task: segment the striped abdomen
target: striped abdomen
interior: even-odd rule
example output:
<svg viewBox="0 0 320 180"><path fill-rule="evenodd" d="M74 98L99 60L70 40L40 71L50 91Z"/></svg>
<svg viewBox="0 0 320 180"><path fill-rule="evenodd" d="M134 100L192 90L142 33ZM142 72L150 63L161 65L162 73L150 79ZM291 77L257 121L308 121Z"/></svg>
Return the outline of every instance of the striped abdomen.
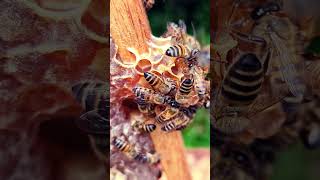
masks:
<svg viewBox="0 0 320 180"><path fill-rule="evenodd" d="M163 94L168 94L171 90L171 88L166 84L164 82L160 77L155 74L149 72L145 72L144 75L144 77L149 84L151 85L154 90L159 92Z"/></svg>
<svg viewBox="0 0 320 180"><path fill-rule="evenodd" d="M190 123L192 119L188 118L187 116L182 113L181 113L177 116L171 121L163 125L162 130L168 132L175 130L181 130L185 128Z"/></svg>
<svg viewBox="0 0 320 180"><path fill-rule="evenodd" d="M160 124L162 124L166 121L168 121L175 117L179 112L179 109L173 108L166 107L168 108L166 109L162 112L156 117L155 116L155 120Z"/></svg>
<svg viewBox="0 0 320 180"><path fill-rule="evenodd" d="M156 129L156 125L154 124L145 124L144 123L143 128L144 131L149 133L154 131Z"/></svg>
<svg viewBox="0 0 320 180"><path fill-rule="evenodd" d="M74 95L78 102L82 105L86 112L87 111L98 110L103 110L98 113L103 117L108 119L108 115L106 114L105 114L108 107L108 88L106 83L90 81L85 82L79 83L73 86L72 87L72 91Z"/></svg>
<svg viewBox="0 0 320 180"><path fill-rule="evenodd" d="M174 57L186 57L188 56L190 52L188 48L182 45L178 44L173 46L172 46L167 49L165 53L167 56Z"/></svg>
<svg viewBox="0 0 320 180"><path fill-rule="evenodd" d="M125 152L130 152L132 149L132 147L125 141L121 139L117 138L115 138L113 142L113 143L117 149L118 148L120 151Z"/></svg>
<svg viewBox="0 0 320 180"><path fill-rule="evenodd" d="M179 92L183 95L188 95L191 91L193 87L194 81L193 79L184 79L180 85Z"/></svg>
<svg viewBox="0 0 320 180"><path fill-rule="evenodd" d="M238 61L232 65L224 80L222 85L222 89L221 93L225 100L231 105L249 105L255 100L259 93L261 88L264 76L264 69L261 63L255 54L247 53L249 54L242 55Z"/></svg>

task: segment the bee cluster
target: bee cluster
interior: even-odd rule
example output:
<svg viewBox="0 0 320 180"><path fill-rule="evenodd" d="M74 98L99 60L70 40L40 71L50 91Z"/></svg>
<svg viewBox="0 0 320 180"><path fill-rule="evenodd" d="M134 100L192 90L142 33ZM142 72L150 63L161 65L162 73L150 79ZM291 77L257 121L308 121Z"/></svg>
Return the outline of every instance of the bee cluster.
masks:
<svg viewBox="0 0 320 180"><path fill-rule="evenodd" d="M314 87L316 83L309 70L310 66L307 61L299 53L301 49L300 45L309 39L302 37L301 28L291 20L283 9L283 3L279 1L231 1L227 2L232 5L229 9L229 14L219 17L225 17L226 24L220 25L216 30L217 37L211 48L213 58L212 65L212 78L213 102L211 108L212 130L213 142L212 147L213 177L219 179L269 179L276 153L301 140L307 148L315 148L320 146L319 119L318 113L319 105L318 94Z"/></svg>
<svg viewBox="0 0 320 180"><path fill-rule="evenodd" d="M128 166L121 168L121 161L119 164L119 159L128 162L128 158L134 160L134 167L139 168L149 166L147 172L155 172L153 167L157 167L160 159L159 155L153 150L153 146L148 133L152 133L159 126L163 132L168 132L185 129L191 122L197 109L203 107L209 108L209 82L205 77L209 67L203 67L198 64L198 57L201 52L200 46L195 37L191 36L186 33L186 27L182 20L178 25L174 23L168 23L167 32L160 38L152 36L148 43L149 47L149 52L145 54L141 54L132 48L127 48L136 58L134 63L125 63L120 59L117 58L116 53L111 53L111 74L110 94L111 139L111 166L117 167L123 172L128 171ZM111 105L115 101L125 103L118 106L117 104ZM131 172L136 172L135 168L129 168ZM115 51L118 47L114 44ZM125 174L135 174L126 172Z"/></svg>

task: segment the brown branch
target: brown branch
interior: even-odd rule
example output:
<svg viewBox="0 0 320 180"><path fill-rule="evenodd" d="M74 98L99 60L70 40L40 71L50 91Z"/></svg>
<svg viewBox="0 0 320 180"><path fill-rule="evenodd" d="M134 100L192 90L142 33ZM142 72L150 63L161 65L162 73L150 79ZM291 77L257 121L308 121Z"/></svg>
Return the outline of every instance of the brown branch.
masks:
<svg viewBox="0 0 320 180"><path fill-rule="evenodd" d="M147 52L147 46L146 41L151 37L151 31L145 10L143 7L141 0L110 0L110 26L111 36L119 48L118 53L120 58L125 61L132 61L133 59L132 54L126 50L129 47L135 47L140 53ZM161 155L161 163L168 180L190 180L191 177L186 159L185 151L182 137L180 132L165 133L160 130L158 127L155 132L151 133L151 137L155 146L156 151Z"/></svg>

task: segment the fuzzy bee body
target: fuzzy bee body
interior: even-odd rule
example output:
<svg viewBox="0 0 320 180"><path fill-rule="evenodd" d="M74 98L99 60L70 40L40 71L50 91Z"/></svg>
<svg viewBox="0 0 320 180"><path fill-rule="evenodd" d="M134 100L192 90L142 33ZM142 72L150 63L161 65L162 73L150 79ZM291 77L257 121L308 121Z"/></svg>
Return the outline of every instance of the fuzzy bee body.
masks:
<svg viewBox="0 0 320 180"><path fill-rule="evenodd" d="M245 129L249 124L249 119L243 114L249 109L250 105L254 102L261 90L262 85L264 78L265 72L267 68L270 57L269 52L263 65L262 65L260 61L255 54L249 53L241 55L238 61L237 61L230 67L228 72L222 83L220 93L220 98L222 102L223 106L216 104L218 110L216 111L217 116L213 119L217 122L214 123L215 127L223 132L228 134L237 133Z"/></svg>
<svg viewBox="0 0 320 180"><path fill-rule="evenodd" d="M130 144L123 140L118 138L115 138L113 141L113 143L117 149L118 148L120 151L125 152L129 152L133 150L132 146Z"/></svg>
<svg viewBox="0 0 320 180"><path fill-rule="evenodd" d="M298 49L297 48L298 37L297 34L297 28L291 20L287 17L282 17L271 14L274 12L277 12L281 10L280 4L275 2L270 3L266 3L262 8L265 13L262 13L258 16L254 16L250 17L256 22L252 30L252 36L255 36L265 40L267 46L270 47L273 52L275 62L282 76L283 81L286 83L291 93L296 97L301 98L305 92L305 85L301 77L303 73L304 69L301 61L297 54ZM255 9L251 14L255 14Z"/></svg>
<svg viewBox="0 0 320 180"><path fill-rule="evenodd" d="M180 57L184 58L188 57L191 51L185 46L181 44L179 44L169 47L165 53L167 56L174 57Z"/></svg>
<svg viewBox="0 0 320 180"><path fill-rule="evenodd" d="M78 128L87 133L90 141L91 146L97 157L103 161L107 158L106 153L108 148L108 144L105 140L107 139L109 132L109 123L108 100L108 86L106 83L90 81L79 83L72 86L72 92L76 99L81 104L85 111L80 117L80 118L75 120L75 124L79 127Z"/></svg>
<svg viewBox="0 0 320 180"><path fill-rule="evenodd" d="M255 100L259 93L261 88L264 76L264 72L261 63L255 54L248 53L242 56L230 69L222 83L221 93L225 101L232 105L246 105L251 104Z"/></svg>
<svg viewBox="0 0 320 180"><path fill-rule="evenodd" d="M155 120L160 124L166 123L165 122L170 120L176 116L179 112L179 109L175 108L167 107L166 109L157 116L156 116Z"/></svg>
<svg viewBox="0 0 320 180"><path fill-rule="evenodd" d="M157 163L160 161L159 157L155 154L145 153L147 154L140 153L135 150L132 145L125 141L121 139L117 138L115 138L112 143L113 143L114 146L122 152L124 153L131 158L141 163L148 163L152 164Z"/></svg>
<svg viewBox="0 0 320 180"><path fill-rule="evenodd" d="M78 127L82 130L90 134L100 134L107 135L109 132L109 128L108 95L108 86L106 83L90 81L86 81L88 82L83 82L76 84L72 87L72 92L76 99L82 106L85 109L85 113L81 115L79 119L75 121Z"/></svg>
<svg viewBox="0 0 320 180"><path fill-rule="evenodd" d="M180 85L179 92L179 93L183 95L187 95L192 91L194 83L194 79L192 78L187 78L183 80Z"/></svg>
<svg viewBox="0 0 320 180"><path fill-rule="evenodd" d="M165 95L169 94L170 93L172 89L173 88L169 86L169 85L164 82L164 80L157 75L153 73L147 72L145 72L144 75L144 77L146 80L151 86L154 90L159 92Z"/></svg>
<svg viewBox="0 0 320 180"><path fill-rule="evenodd" d="M167 101L166 100L165 96L160 95L162 94L157 93L150 89L141 87L136 87L132 89L137 98L140 98L145 100L146 102L158 104L163 104Z"/></svg>
<svg viewBox="0 0 320 180"><path fill-rule="evenodd" d="M176 116L170 121L164 124L161 129L166 132L170 132L174 130L181 130L185 128L190 122L191 121L189 117L183 113L182 112L178 112L180 113Z"/></svg>
<svg viewBox="0 0 320 180"><path fill-rule="evenodd" d="M138 108L140 112L151 115L154 113L154 106L146 101L145 99L140 98L136 98L136 103L138 104Z"/></svg>
<svg viewBox="0 0 320 180"><path fill-rule="evenodd" d="M134 121L133 121L131 126L138 131L143 132L149 133L153 132L156 128L156 125L154 124L147 124L136 120Z"/></svg>

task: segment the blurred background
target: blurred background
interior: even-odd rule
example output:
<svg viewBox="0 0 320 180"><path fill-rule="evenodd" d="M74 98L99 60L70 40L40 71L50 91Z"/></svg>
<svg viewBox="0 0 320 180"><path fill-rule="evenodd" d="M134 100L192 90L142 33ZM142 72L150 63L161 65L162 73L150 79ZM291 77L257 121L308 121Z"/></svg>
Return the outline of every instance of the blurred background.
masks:
<svg viewBox="0 0 320 180"><path fill-rule="evenodd" d="M197 39L200 43L202 47L209 45L210 39L209 31L210 29L210 0L187 0L189 1L182 0L155 0L154 6L147 12L150 23L152 30L153 35L159 37L166 31L167 23L172 22L178 23L180 19L186 23L188 34L195 35ZM198 111L192 124L186 128L183 132L183 136L186 146L191 148L198 147L210 147L210 128L209 113L206 109L202 109ZM192 27L192 23L194 27L194 31Z"/></svg>

